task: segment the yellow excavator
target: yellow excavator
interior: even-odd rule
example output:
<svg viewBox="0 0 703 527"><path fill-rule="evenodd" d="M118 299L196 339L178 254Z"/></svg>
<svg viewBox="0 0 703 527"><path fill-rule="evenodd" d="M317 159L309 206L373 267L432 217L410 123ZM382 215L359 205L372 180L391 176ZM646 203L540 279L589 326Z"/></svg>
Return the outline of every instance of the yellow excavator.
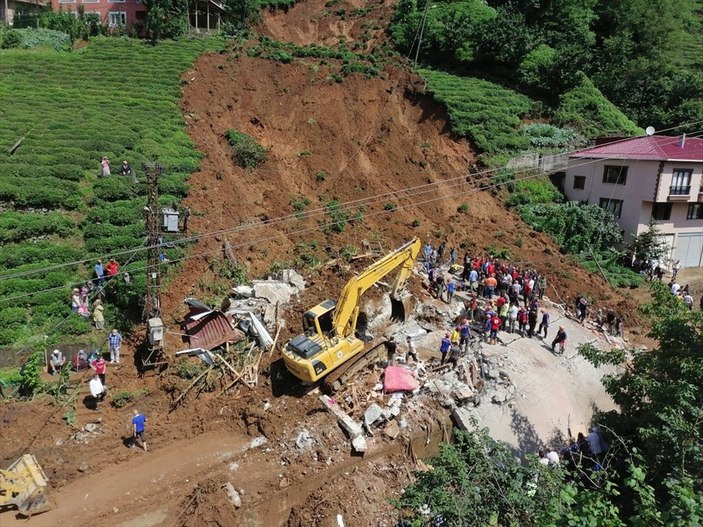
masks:
<svg viewBox="0 0 703 527"><path fill-rule="evenodd" d="M313 383L326 376L325 387L331 391L337 390L351 377L381 354L383 342L367 350L364 339L357 337L357 324L360 313L360 299L364 292L390 274L398 270L391 292L392 318L404 320L405 308L399 296L400 291L408 278L421 249L421 239L415 238L376 262L352 278L345 286L338 301L326 300L313 307L303 315L303 334L291 339L283 349L283 359L287 368L295 377L307 383Z"/></svg>
<svg viewBox="0 0 703 527"><path fill-rule="evenodd" d="M21 515L28 516L44 512L52 508L46 492L48 481L41 467L32 454L24 454L5 470L0 469L0 511L13 506L17 507Z"/></svg>

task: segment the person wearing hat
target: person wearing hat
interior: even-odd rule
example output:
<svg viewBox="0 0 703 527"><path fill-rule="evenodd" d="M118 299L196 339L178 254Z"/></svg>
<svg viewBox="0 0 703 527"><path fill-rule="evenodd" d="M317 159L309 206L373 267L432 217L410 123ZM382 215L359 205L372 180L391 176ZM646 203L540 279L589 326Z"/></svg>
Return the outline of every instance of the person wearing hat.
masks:
<svg viewBox="0 0 703 527"><path fill-rule="evenodd" d="M111 333L107 338L109 347L110 357L110 363L120 363L120 347L123 339L121 335L117 329L113 329Z"/></svg>
<svg viewBox="0 0 703 527"><path fill-rule="evenodd" d="M72 291L71 300L71 309L73 313L78 313L79 309L81 305L80 294L80 292L78 288L74 288Z"/></svg>
<svg viewBox="0 0 703 527"><path fill-rule="evenodd" d="M130 176L132 171L132 170L127 160L123 160L121 168L121 175L124 176Z"/></svg>
<svg viewBox="0 0 703 527"><path fill-rule="evenodd" d="M49 374L54 375L56 371L61 369L65 363L65 359L62 353L58 349L54 349L52 353L49 360Z"/></svg>

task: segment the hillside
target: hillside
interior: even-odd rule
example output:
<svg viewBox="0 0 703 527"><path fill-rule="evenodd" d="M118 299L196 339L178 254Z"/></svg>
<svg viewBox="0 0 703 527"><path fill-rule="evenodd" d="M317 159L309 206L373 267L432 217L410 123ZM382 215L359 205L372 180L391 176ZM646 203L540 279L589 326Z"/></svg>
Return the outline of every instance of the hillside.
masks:
<svg viewBox="0 0 703 527"><path fill-rule="evenodd" d="M300 331L299 319L305 309L325 298L336 298L350 273L363 269L369 260L349 261L365 251L364 242L387 251L416 235L433 243L443 240L472 254L499 253L517 264L546 273L550 286L547 296L559 304L584 291L597 303L630 315L636 304L624 293L612 290L598 275L583 270L546 235L530 228L490 190L494 175L476 172L477 147L451 130L451 115L425 90L425 82L402 64L389 48L384 30L391 8L382 3L310 0L281 11L265 13L258 31L267 38L231 42L226 50L198 55L214 43L186 40L150 47L128 40L98 40L72 56L38 54L46 91L34 103L50 115L53 93L72 83L80 85L80 70L114 67L128 55L130 65L143 64L139 79L159 94L126 96L113 116L110 96L87 124L72 116L72 136L107 142L82 157L75 212L57 209L58 218L75 217L68 244L78 256L36 260L27 270L101 253L89 243L106 243L105 251L141 246L143 190L115 177L98 179L95 158L104 149L117 160L126 155L134 164L157 157L167 161L163 203L188 193L182 203L191 208L189 250L170 251L162 303L168 353L182 349L183 300L191 295L215 306L233 286L231 269L225 267L224 242L229 242L238 265L237 276L260 277L290 264L307 280L307 288L280 311L286 323L280 335L281 342ZM348 526L367 527L371 518L391 524L398 517L388 501L406 486L419 458L434 453L438 442L449 438L447 413L431 395L406 408L411 428L396 441L378 433L368 456L353 455L337 422L321 409L315 392L308 395L284 373L279 353L264 355L257 387L238 387L223 396L218 385L190 394L178 408L173 402L191 383L195 359L161 371L141 369L138 356L144 328L137 325L123 349L123 363L108 368L109 400L123 397L124 406L106 402L96 414L85 405L87 375L73 377L74 396L65 403L44 395L31 402L2 401L0 419L5 427L0 453L3 466L27 450L36 455L49 476L59 506L53 511L30 519L25 525L102 523L123 526L334 525L342 513ZM514 368L530 396L517 400L506 421L506 407L485 402L486 421L514 440L515 454L528 455L557 428L585 426L593 409L613 405L598 382L600 373L575 355L551 356L541 340L517 340L491 350L496 365ZM236 164L226 135L233 129L250 135L268 151L266 162L246 170ZM137 407L149 416L149 454L126 447L132 409ZM437 314L437 328L450 326L443 304L428 298L415 277L410 289ZM577 341L598 338L550 304ZM242 490L243 508L234 510L221 488L225 480ZM423 344L424 359L436 354L441 331L432 331ZM377 373L368 372L357 396L369 402ZM506 121L517 127L527 101L519 96L516 111ZM25 54L0 55L0 63L13 56L16 78L28 83L17 63ZM69 276L59 282L57 303L69 296ZM313 448L297 446L305 429L315 440ZM78 99L72 97L62 103L77 116ZM138 294L139 267L135 257L133 291ZM97 424L97 432L86 434L80 429L87 423ZM560 397L550 397L546 387L557 383ZM86 279L90 265L71 271ZM115 70L114 83L128 76L124 70ZM54 149L46 159L47 166L62 152ZM60 128L53 122L37 140ZM23 121L17 118L12 137L20 133ZM308 47L343 43L343 49ZM494 85L468 81L492 91ZM48 241L60 247L59 233ZM6 513L2 524L16 524Z"/></svg>

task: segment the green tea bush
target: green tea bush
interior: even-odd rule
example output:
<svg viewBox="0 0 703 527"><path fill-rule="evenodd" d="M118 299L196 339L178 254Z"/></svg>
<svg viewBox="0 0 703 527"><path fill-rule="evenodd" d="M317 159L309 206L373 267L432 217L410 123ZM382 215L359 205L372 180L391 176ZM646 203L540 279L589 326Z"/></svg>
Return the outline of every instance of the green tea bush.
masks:
<svg viewBox="0 0 703 527"><path fill-rule="evenodd" d="M525 96L494 83L471 77L464 77L427 69L420 69L420 73L427 82L428 90L438 102L445 104L453 130L457 135L471 139L479 150L490 157L508 152L519 152L530 147L529 139L517 132L523 118L531 110L531 101Z"/></svg>
<svg viewBox="0 0 703 527"><path fill-rule="evenodd" d="M567 147L574 144L577 138L577 134L573 130L556 127L552 125L539 123L540 124L531 124L521 127L520 132L528 137L533 146L541 148L546 148Z"/></svg>
<svg viewBox="0 0 703 527"><path fill-rule="evenodd" d="M233 153L234 158L239 165L244 168L255 168L265 162L268 154L268 150L259 144L255 138L237 130L231 129L226 134L228 140L233 149Z"/></svg>
<svg viewBox="0 0 703 527"><path fill-rule="evenodd" d="M43 271L56 264L95 257L121 249L141 248L144 243L144 222L145 188L140 168L143 162L159 161L166 169L161 181L161 205L169 205L187 193L187 174L197 169L201 156L186 133L178 103L181 94L180 77L202 51L219 48L221 39L197 39L151 45L137 40L96 37L91 45L75 53L66 54L44 49L33 50L9 49L0 53L0 71L12 71L0 81L0 107L2 114L0 145L7 149L21 137L25 138L13 154L0 160L0 199L4 206L0 214L0 276L0 313L10 306L24 309L27 318L20 331L6 332L8 342L47 329L70 313L69 297L71 285L89 277L92 266L70 266L47 272ZM116 286L112 314L121 308L126 316L139 311L136 287L144 285L144 255L136 255L131 263L133 288ZM74 29L75 15L55 12L45 17L46 25L67 24L64 32L83 39ZM70 323L57 327L59 335L84 333L90 326L77 318L70 317ZM116 174L123 159L127 159L141 180L137 185ZM113 177L97 177L103 154L111 158ZM182 254L182 249L168 249L168 256ZM125 90L125 79L140 89ZM27 271L42 271L25 276L10 276Z"/></svg>
<svg viewBox="0 0 703 527"><path fill-rule="evenodd" d="M515 183L515 189L506 200L507 206L514 206L530 204L557 203L563 201L563 196L555 186L545 176L535 179L524 179Z"/></svg>
<svg viewBox="0 0 703 527"><path fill-rule="evenodd" d="M579 82L575 87L561 95L559 106L554 115L554 123L559 126L568 126L576 129L588 139L600 135L610 134L641 135L644 131L628 118L598 90L587 76L582 74Z"/></svg>
<svg viewBox="0 0 703 527"><path fill-rule="evenodd" d="M71 47L71 39L69 35L63 32L49 29L33 29L29 28L15 31L21 32L21 43L17 46L12 46L25 49L40 48L46 48L58 51L70 51Z"/></svg>

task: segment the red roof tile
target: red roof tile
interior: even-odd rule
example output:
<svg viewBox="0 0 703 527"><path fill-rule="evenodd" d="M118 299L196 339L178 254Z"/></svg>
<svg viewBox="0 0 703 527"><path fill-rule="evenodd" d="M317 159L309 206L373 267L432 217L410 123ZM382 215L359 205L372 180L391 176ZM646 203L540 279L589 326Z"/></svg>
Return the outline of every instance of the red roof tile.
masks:
<svg viewBox="0 0 703 527"><path fill-rule="evenodd" d="M659 136L653 135L612 142L586 149L570 154L570 157L577 158L632 159L666 161L693 161L703 162L703 139L687 137L682 147L682 136L675 137L669 136Z"/></svg>

